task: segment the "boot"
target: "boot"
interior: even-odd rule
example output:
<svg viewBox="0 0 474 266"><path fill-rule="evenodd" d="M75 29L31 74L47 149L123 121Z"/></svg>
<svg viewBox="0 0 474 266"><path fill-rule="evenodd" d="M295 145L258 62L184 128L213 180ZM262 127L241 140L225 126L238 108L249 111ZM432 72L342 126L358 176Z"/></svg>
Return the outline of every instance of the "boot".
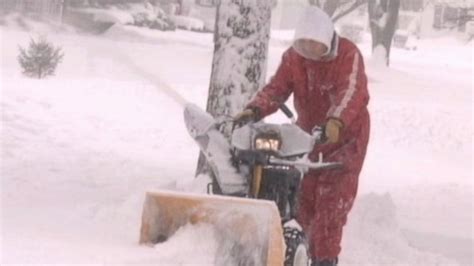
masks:
<svg viewBox="0 0 474 266"><path fill-rule="evenodd" d="M326 259L320 260L316 258L314 258L312 259L311 266L337 266L338 262L338 258L337 257L334 259Z"/></svg>

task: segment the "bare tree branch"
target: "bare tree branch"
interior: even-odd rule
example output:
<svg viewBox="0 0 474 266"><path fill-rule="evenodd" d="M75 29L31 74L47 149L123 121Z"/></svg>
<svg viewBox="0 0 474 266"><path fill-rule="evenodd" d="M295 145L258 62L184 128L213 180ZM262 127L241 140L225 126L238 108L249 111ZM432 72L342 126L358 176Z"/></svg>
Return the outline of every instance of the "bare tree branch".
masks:
<svg viewBox="0 0 474 266"><path fill-rule="evenodd" d="M367 0L354 0L351 5L346 8L339 8L337 13L336 14L332 16L332 20L335 22L339 19L350 13L355 10L362 5L367 3Z"/></svg>

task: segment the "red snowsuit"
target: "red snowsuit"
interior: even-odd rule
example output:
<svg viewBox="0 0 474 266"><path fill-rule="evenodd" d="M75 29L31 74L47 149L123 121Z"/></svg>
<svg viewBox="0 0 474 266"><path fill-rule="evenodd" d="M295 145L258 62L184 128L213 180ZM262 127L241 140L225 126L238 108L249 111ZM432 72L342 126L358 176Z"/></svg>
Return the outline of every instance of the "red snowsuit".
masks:
<svg viewBox="0 0 474 266"><path fill-rule="evenodd" d="M365 157L369 136L370 121L367 106L369 99L367 87L367 79L364 69L363 59L359 50L353 43L344 38L339 38L332 58L326 61L317 61L306 59L298 54L293 48L288 49L283 55L281 64L269 83L261 90L257 94L248 107L253 107L258 109L261 118L275 112L281 104L287 100L292 92L294 97L294 105L298 116L297 123L302 129L308 132L316 125L324 125L328 118L333 117L340 119L344 125L339 143L333 144L326 144L316 147L310 155L312 161L317 161L319 152L323 153L325 161L338 161L344 164L344 169L311 171L306 174L302 182L299 200L298 220L306 233L310 243L310 252L312 257L320 259L331 259L337 257L341 249L340 244L342 236L342 230L357 193L358 178Z"/></svg>

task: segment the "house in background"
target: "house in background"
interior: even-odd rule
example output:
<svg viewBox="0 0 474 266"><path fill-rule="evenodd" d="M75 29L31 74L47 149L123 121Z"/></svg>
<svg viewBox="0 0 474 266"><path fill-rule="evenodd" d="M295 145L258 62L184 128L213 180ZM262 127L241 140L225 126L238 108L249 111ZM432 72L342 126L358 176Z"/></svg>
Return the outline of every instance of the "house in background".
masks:
<svg viewBox="0 0 474 266"><path fill-rule="evenodd" d="M474 21L474 3L469 4L463 1L460 1L452 3L442 3L434 5L434 22L433 26L437 29L449 29L456 28L460 31L464 31L466 23L469 21Z"/></svg>
<svg viewBox="0 0 474 266"><path fill-rule="evenodd" d="M418 14L417 24L419 37L423 38L428 37L437 36L447 30L456 30L459 32L466 32L466 25L470 22L474 21L474 1L456 0L425 0L423 10Z"/></svg>
<svg viewBox="0 0 474 266"><path fill-rule="evenodd" d="M2 0L0 3L0 11L4 13L15 11L16 12L29 14L40 19L52 20L57 21L61 21L63 15L65 0Z"/></svg>

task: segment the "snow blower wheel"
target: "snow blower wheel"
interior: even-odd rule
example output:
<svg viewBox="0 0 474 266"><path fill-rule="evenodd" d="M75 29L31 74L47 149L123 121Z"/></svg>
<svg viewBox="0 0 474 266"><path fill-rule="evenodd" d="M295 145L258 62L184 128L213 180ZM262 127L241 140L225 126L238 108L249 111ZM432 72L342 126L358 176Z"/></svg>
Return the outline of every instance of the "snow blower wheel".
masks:
<svg viewBox="0 0 474 266"><path fill-rule="evenodd" d="M303 232L295 228L290 228L284 227L284 237L286 246L286 250L284 266L302 266L309 265L309 257L307 252L308 248L307 247L307 243Z"/></svg>

